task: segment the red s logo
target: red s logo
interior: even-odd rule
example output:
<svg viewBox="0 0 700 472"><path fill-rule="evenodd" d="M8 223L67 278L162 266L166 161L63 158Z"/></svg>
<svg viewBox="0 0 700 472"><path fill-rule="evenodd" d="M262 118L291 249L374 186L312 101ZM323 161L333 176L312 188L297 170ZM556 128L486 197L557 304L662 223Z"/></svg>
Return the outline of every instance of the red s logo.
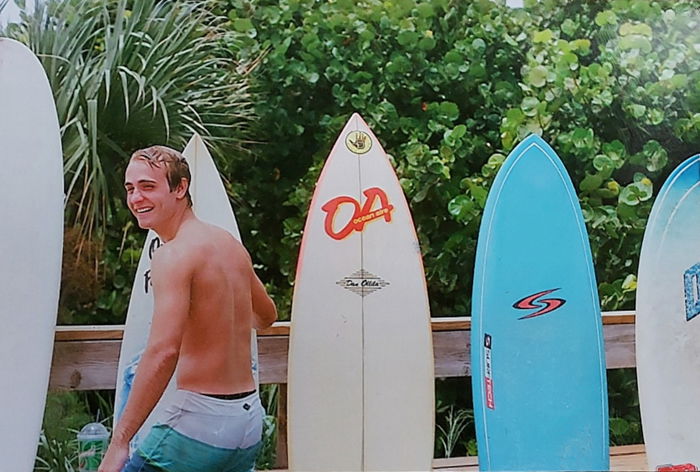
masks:
<svg viewBox="0 0 700 472"><path fill-rule="evenodd" d="M566 300L558 298L537 299L560 289L556 288L533 294L526 297L513 304L513 307L517 309L527 310L532 309L539 309L538 311L522 317L518 320L528 319L540 316L551 312L559 308L565 304Z"/></svg>

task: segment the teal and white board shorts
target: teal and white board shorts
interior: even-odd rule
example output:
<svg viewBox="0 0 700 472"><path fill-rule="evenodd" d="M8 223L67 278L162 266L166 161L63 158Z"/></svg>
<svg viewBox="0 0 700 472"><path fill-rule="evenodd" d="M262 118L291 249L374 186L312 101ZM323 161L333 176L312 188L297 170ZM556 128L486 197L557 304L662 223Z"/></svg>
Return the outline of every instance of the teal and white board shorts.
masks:
<svg viewBox="0 0 700 472"><path fill-rule="evenodd" d="M173 396L171 403L164 411L163 416L157 420L142 443L124 467L123 472L145 472L156 471L179 472L243 472L252 471L261 445L263 418L265 414L257 392L239 399L224 400L184 390L178 390Z"/></svg>

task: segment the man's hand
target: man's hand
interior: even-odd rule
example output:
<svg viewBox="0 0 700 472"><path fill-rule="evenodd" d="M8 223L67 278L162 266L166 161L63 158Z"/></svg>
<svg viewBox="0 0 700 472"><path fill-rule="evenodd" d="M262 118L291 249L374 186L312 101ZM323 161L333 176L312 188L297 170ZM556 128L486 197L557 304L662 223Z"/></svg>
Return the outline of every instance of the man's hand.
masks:
<svg viewBox="0 0 700 472"><path fill-rule="evenodd" d="M124 444L118 444L113 441L109 446L107 451L99 467L98 472L121 472L121 471L129 456L129 448L128 443Z"/></svg>

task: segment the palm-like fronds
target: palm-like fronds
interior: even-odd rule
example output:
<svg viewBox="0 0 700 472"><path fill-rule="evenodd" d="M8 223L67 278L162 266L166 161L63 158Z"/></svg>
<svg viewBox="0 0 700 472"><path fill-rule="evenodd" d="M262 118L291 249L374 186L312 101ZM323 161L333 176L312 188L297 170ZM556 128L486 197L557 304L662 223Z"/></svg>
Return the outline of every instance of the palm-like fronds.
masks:
<svg viewBox="0 0 700 472"><path fill-rule="evenodd" d="M54 93L62 135L67 201L67 217L71 223L79 224L87 235L106 223L113 199L121 194L123 169L131 150L160 142L181 149L193 132L201 133L216 148L241 149L246 140L247 126L253 114L247 78L248 67L236 64L222 41L221 20L206 9L206 2L182 1L47 0L30 13L25 11L19 24L10 26L4 33L27 44L39 57L45 68Z"/></svg>

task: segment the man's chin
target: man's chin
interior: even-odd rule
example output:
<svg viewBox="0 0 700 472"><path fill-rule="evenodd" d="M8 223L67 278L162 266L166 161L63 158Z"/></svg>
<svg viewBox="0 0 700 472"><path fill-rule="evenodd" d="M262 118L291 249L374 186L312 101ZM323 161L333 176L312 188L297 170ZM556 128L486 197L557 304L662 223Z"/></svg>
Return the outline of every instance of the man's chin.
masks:
<svg viewBox="0 0 700 472"><path fill-rule="evenodd" d="M152 229L152 223L151 225L148 221L144 221L137 218L137 221L138 225L141 229L145 229L149 230Z"/></svg>

